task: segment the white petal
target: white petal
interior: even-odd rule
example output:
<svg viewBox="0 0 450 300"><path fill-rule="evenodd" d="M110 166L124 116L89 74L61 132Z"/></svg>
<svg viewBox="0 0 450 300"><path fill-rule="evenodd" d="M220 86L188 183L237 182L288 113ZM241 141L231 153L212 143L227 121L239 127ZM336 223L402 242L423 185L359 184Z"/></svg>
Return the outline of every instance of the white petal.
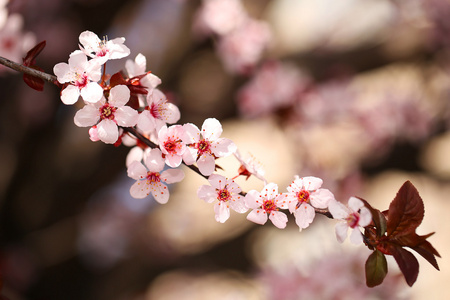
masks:
<svg viewBox="0 0 450 300"><path fill-rule="evenodd" d="M308 176L295 180L299 186L309 191L317 190L318 189L322 186L323 182L323 180L319 178L311 176Z"/></svg>
<svg viewBox="0 0 450 300"><path fill-rule="evenodd" d="M73 85L68 85L65 89L61 91L61 99L63 103L67 105L71 105L77 102L80 95L80 92L79 88Z"/></svg>
<svg viewBox="0 0 450 300"><path fill-rule="evenodd" d="M268 183L261 192L262 197L269 199L275 199L278 194L278 188L277 184L273 183Z"/></svg>
<svg viewBox="0 0 450 300"><path fill-rule="evenodd" d="M350 240L352 244L358 245L362 243L363 241L362 233L360 231L358 227L355 227L351 232L350 236Z"/></svg>
<svg viewBox="0 0 450 300"><path fill-rule="evenodd" d="M218 139L222 133L222 126L218 120L214 118L209 118L204 121L204 122L202 126L202 137L210 141L214 141Z"/></svg>
<svg viewBox="0 0 450 300"><path fill-rule="evenodd" d="M175 105L171 103L166 103L165 106L164 116L165 120L166 123L173 124L179 121L180 117L180 113L179 108Z"/></svg>
<svg viewBox="0 0 450 300"><path fill-rule="evenodd" d="M208 185L201 185L197 191L197 195L198 197L206 202L211 203L216 200L217 200L217 191L212 186Z"/></svg>
<svg viewBox="0 0 450 300"><path fill-rule="evenodd" d="M169 166L173 168L174 168L178 167L181 163L182 161L182 157L177 155L166 154L165 163Z"/></svg>
<svg viewBox="0 0 450 300"><path fill-rule="evenodd" d="M118 107L122 107L123 106L129 101L130 97L130 92L129 88L125 85L118 85L111 88L109 98L109 103L114 106Z"/></svg>
<svg viewBox="0 0 450 300"><path fill-rule="evenodd" d="M203 154L197 162L197 164L202 175L208 176L212 174L215 170L215 160L213 156L208 154L205 154L204 156Z"/></svg>
<svg viewBox="0 0 450 300"><path fill-rule="evenodd" d="M87 57L82 51L78 50L74 51L70 54L68 62L71 69L72 70L81 72L85 71L88 63Z"/></svg>
<svg viewBox="0 0 450 300"><path fill-rule="evenodd" d="M151 132L155 130L156 128L154 118L153 118L148 110L144 110L139 114L137 122L137 127L141 130L145 132Z"/></svg>
<svg viewBox="0 0 450 300"><path fill-rule="evenodd" d="M197 149L188 146L187 148L186 146L186 150L183 154L182 158L186 165L191 165L196 162L198 156L198 152Z"/></svg>
<svg viewBox="0 0 450 300"><path fill-rule="evenodd" d="M343 242L346 238L347 237L348 227L347 223L339 222L341 223L336 224L335 229L336 237L339 243L343 243Z"/></svg>
<svg viewBox="0 0 450 300"><path fill-rule="evenodd" d="M245 204L244 197L240 196L233 196L233 198L228 202L231 208L235 211L239 213L245 213L248 209L248 208Z"/></svg>
<svg viewBox="0 0 450 300"><path fill-rule="evenodd" d="M247 219L255 223L260 224L262 225L266 223L268 218L267 214L264 210L260 209L254 209L247 215Z"/></svg>
<svg viewBox="0 0 450 300"><path fill-rule="evenodd" d="M282 229L286 227L286 224L288 220L287 216L283 213L278 211L274 211L270 214L269 218L276 227Z"/></svg>
<svg viewBox="0 0 450 300"><path fill-rule="evenodd" d="M179 169L169 169L161 173L161 177L165 182L169 184L179 182L183 180L185 175L184 174L183 170Z"/></svg>
<svg viewBox="0 0 450 300"><path fill-rule="evenodd" d="M59 83L63 83L68 82L72 80L70 72L70 66L66 63L59 63L54 66L53 71L56 76Z"/></svg>
<svg viewBox="0 0 450 300"><path fill-rule="evenodd" d="M85 87L81 89L81 95L82 97L86 102L95 103L101 100L103 95L103 89L98 83L94 82L89 82Z"/></svg>
<svg viewBox="0 0 450 300"><path fill-rule="evenodd" d="M226 203L223 202L219 202L214 205L215 217L216 221L222 223L229 219L230 215L230 211Z"/></svg>
<svg viewBox="0 0 450 300"><path fill-rule="evenodd" d="M96 106L87 104L89 105L86 105L75 114L74 121L75 125L79 126L80 127L85 127L92 126L96 124L97 124L100 119L100 113L97 107Z"/></svg>
<svg viewBox="0 0 450 300"><path fill-rule="evenodd" d="M310 194L310 200L312 205L317 208L323 208L321 209L327 208L329 203L334 200L335 200L334 195L327 189L319 189Z"/></svg>
<svg viewBox="0 0 450 300"><path fill-rule="evenodd" d="M138 180L132 185L130 189L130 193L133 198L141 199L147 197L150 192L149 185L148 187L147 181L140 181Z"/></svg>
<svg viewBox="0 0 450 300"><path fill-rule="evenodd" d="M118 128L115 122L114 122L110 120L104 119L97 125L98 131L98 136L102 142L109 144L112 144L116 142L118 138Z"/></svg>
<svg viewBox="0 0 450 300"><path fill-rule="evenodd" d="M131 163L127 169L127 175L131 178L136 180L143 179L147 176L147 170L144 165L140 162L139 161L135 161Z"/></svg>
<svg viewBox="0 0 450 300"><path fill-rule="evenodd" d="M98 48L98 46L101 41L99 37L94 33L90 31L85 31L80 34L79 39L80 42L86 50L90 50Z"/></svg>
<svg viewBox="0 0 450 300"><path fill-rule="evenodd" d="M309 226L313 221L315 217L315 212L314 208L310 205L305 203L302 203L294 212L296 224L298 225L300 230L309 227Z"/></svg>
<svg viewBox="0 0 450 300"><path fill-rule="evenodd" d="M138 112L132 108L128 106L124 106L119 108L118 108L114 115L117 122L119 126L130 127L136 125L138 118Z"/></svg>

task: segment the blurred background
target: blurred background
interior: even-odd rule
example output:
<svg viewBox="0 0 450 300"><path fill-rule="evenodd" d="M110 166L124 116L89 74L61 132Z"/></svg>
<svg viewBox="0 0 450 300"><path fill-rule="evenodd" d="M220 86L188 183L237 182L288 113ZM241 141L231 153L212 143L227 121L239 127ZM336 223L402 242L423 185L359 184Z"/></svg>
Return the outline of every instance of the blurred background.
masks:
<svg viewBox="0 0 450 300"><path fill-rule="evenodd" d="M198 199L196 191L206 180L185 168L186 179L172 187L169 204L159 205L151 199L132 199L128 191L134 181L126 176L125 158L130 148L90 142L87 128L78 128L73 123L73 116L80 107L61 104L57 87L47 84L41 93L26 87L20 74L1 68L0 81L0 267L4 295L9 299L125 300L170 299L425 299L446 299L444 290L450 279L449 201L450 183L450 0L340 0L129 0L10 0L0 14L0 55L18 62L35 43L46 40L47 46L37 59L37 64L50 74L56 63L67 62L70 53L78 48L78 36L84 29L109 38L125 37L132 61L139 52L147 57L147 68L162 79L161 88L181 110L181 123L192 122L199 126L208 116L220 119L224 127L223 137L233 139L242 154L255 156L265 170L267 179L277 183L283 192L295 175L321 177L339 201L345 202L352 194L363 198L380 210L386 209L405 180L409 180L417 187L425 203L425 218L417 233L437 232L429 240L441 254L439 272L417 255L420 265L419 279L411 289L407 286L394 261L389 260L389 275L381 286L371 289L365 287L364 262L370 252L366 247L337 243L334 234L335 222L318 215L310 227L300 233L292 217L286 229L280 230L269 224L261 226L248 222L244 216L233 212L225 225L214 221L213 206ZM235 176L240 165L233 157L216 161L228 176ZM262 183L254 178L237 178L243 190L262 189ZM108 62L107 71L112 74L124 68L124 59Z"/></svg>

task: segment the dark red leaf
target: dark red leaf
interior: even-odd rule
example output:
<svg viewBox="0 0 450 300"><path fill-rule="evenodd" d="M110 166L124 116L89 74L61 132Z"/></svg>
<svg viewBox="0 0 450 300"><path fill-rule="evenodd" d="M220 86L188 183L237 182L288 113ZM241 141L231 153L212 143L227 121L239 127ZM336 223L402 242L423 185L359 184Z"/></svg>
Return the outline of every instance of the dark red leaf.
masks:
<svg viewBox="0 0 450 300"><path fill-rule="evenodd" d="M113 74L110 79L110 86L113 87L117 85L122 85L120 84L126 85L127 83L127 82L124 78L121 72L116 72L118 73Z"/></svg>
<svg viewBox="0 0 450 300"><path fill-rule="evenodd" d="M400 189L389 207L387 222L387 232L388 236L395 236L406 235L415 231L422 221L424 216L424 204L417 190L410 181L406 181Z"/></svg>
<svg viewBox="0 0 450 300"><path fill-rule="evenodd" d="M31 66L35 64L35 60L36 58L44 48L46 44L46 42L45 40L41 42L37 44L37 45L27 52L26 56L23 59L23 65L26 66Z"/></svg>
<svg viewBox="0 0 450 300"><path fill-rule="evenodd" d="M373 287L381 284L386 276L388 272L387 262L384 254L377 250L375 250L368 258L365 265L366 281L366 285L369 287Z"/></svg>
<svg viewBox="0 0 450 300"><path fill-rule="evenodd" d="M387 226L386 219L383 213L381 213L378 209L374 209L367 201L361 198L359 198L364 204L366 208L368 208L371 213L372 217L372 220L374 223L378 237L384 236Z"/></svg>
<svg viewBox="0 0 450 300"><path fill-rule="evenodd" d="M412 286L416 280L419 272L419 264L417 260L413 254L400 246L395 245L391 244L390 251L394 257L400 269L403 274L408 285Z"/></svg>
<svg viewBox="0 0 450 300"><path fill-rule="evenodd" d="M28 86L38 91L43 91L44 85L45 83L43 79L33 76L27 74L23 74L23 79Z"/></svg>

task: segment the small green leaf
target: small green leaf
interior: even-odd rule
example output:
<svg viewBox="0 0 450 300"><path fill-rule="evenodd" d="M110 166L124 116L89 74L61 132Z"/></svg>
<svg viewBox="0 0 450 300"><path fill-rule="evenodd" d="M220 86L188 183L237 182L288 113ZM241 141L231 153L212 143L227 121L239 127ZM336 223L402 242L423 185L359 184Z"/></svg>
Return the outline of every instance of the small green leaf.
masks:
<svg viewBox="0 0 450 300"><path fill-rule="evenodd" d="M365 265L366 279L366 283L368 287L374 287L381 284L386 276L388 272L387 262L384 254L377 250L375 250L368 258Z"/></svg>

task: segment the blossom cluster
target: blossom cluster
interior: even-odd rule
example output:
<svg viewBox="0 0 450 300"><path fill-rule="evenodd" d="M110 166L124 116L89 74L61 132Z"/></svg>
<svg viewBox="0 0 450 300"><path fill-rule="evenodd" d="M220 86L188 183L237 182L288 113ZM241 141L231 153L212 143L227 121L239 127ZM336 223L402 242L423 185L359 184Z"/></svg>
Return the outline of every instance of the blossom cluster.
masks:
<svg viewBox="0 0 450 300"><path fill-rule="evenodd" d="M78 127L90 127L89 133L91 141L100 141L109 144L133 146L128 155L126 164L128 176L136 181L130 188L131 196L138 199L147 197L150 193L155 200L163 205L168 202L170 196L168 184L180 182L184 177L184 172L179 168L181 164L191 166L195 164L199 174L207 178L209 184L200 186L197 192L199 198L214 205L215 219L222 224L230 218L230 209L240 213L248 212L247 219L258 224L265 224L268 219L277 227L281 229L286 227L289 217L281 210L286 210L293 214L300 230L307 228L313 221L317 212L329 212L333 217L345 221L336 226L336 236L341 243L345 238L348 228L354 229L350 240L355 243L359 243L363 240L359 228L369 225L371 216L360 200L351 197L348 208L337 201L331 191L322 187L322 179L312 176L302 177L296 176L284 193L280 192L277 184L266 180L262 168L253 158L247 159L242 158L234 142L227 138L221 137L223 131L221 123L215 118L207 118L199 128L193 123L176 124L180 118L180 112L177 106L169 101L163 92L156 87L162 82L156 75L146 71L146 57L139 53L134 61L127 60L125 66L127 74L117 73L111 76L102 71L108 60L126 58L131 52L124 44L126 38L102 39L92 32L86 31L79 35L80 49L71 53L68 62L55 64L54 71L62 88L61 99L64 104L75 104L81 98L85 105L75 114L74 121ZM216 160L233 154L241 165L235 177L229 178L219 174ZM261 191L252 190L245 194L234 179L240 176L248 177L253 175L263 181L264 186Z"/></svg>

